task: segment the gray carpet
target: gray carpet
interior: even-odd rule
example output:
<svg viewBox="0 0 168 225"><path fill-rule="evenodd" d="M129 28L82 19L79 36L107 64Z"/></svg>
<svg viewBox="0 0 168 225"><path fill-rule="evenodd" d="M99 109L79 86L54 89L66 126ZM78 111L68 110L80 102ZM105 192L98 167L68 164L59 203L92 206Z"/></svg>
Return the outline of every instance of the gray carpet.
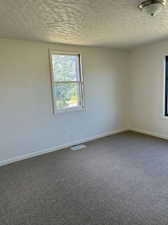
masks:
<svg viewBox="0 0 168 225"><path fill-rule="evenodd" d="M87 148L81 151L75 152L68 150L64 150L16 163L0 168L0 225L168 225L168 142L163 140L130 132L120 134L104 138L88 143Z"/></svg>

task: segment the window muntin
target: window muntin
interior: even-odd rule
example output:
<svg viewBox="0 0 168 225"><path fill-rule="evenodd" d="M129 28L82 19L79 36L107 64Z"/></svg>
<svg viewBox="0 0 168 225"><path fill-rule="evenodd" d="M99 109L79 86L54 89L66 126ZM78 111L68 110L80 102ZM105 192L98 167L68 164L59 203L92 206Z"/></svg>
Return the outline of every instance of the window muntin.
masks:
<svg viewBox="0 0 168 225"><path fill-rule="evenodd" d="M51 66L52 82L52 88L53 98L54 112L58 112L75 110L79 110L83 108L83 80L81 72L81 58L80 54L60 53L51 50L50 55Z"/></svg>

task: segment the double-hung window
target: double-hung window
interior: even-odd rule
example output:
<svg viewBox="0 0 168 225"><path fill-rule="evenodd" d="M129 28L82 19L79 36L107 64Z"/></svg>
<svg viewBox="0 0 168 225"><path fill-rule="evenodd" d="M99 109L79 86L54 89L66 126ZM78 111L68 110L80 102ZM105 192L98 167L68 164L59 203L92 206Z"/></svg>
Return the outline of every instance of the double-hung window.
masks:
<svg viewBox="0 0 168 225"><path fill-rule="evenodd" d="M50 51L51 76L52 82L52 88L53 100L54 112L62 112L66 111L79 110L83 108L84 107L84 103L83 84L84 86L83 79L81 69L81 55L77 53L62 53L55 51Z"/></svg>

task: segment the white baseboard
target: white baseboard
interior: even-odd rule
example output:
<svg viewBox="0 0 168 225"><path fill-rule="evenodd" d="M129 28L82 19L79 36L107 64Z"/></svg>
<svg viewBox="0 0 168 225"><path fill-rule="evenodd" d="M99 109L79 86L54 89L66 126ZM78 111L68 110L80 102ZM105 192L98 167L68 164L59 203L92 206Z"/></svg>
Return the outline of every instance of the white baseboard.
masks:
<svg viewBox="0 0 168 225"><path fill-rule="evenodd" d="M31 158L45 154L56 151L71 147L71 146L80 144L95 140L100 138L116 134L124 132L128 130L129 129L122 129L114 131L99 134L95 136L83 139L73 142L62 145L57 146L46 149L39 151L35 151L31 153L26 154L18 156L5 160L0 161L0 167L6 165L19 161Z"/></svg>
<svg viewBox="0 0 168 225"><path fill-rule="evenodd" d="M155 132L153 132L141 129L135 128L130 128L132 129L128 129L131 131L143 134L155 137L163 139L168 140L168 136L164 135L160 135L159 133Z"/></svg>

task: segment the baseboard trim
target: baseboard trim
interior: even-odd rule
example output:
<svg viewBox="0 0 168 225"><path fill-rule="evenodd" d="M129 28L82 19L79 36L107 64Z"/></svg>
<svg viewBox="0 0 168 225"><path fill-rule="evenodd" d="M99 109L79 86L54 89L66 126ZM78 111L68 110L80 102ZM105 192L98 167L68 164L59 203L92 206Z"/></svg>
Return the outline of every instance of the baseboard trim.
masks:
<svg viewBox="0 0 168 225"><path fill-rule="evenodd" d="M168 140L168 136L158 134L158 133L145 130L136 128L130 128L132 129L128 129L131 131L143 134L155 137L166 140Z"/></svg>
<svg viewBox="0 0 168 225"><path fill-rule="evenodd" d="M125 128L114 131L108 132L96 135L95 136L83 139L73 142L62 145L57 146L46 149L39 151L35 151L31 153L18 156L5 160L0 161L0 167L3 166L10 164L27 159L28 159L45 154L52 152L53 152L67 148L71 147L71 146L80 144L95 140L101 138L108 136L113 135L127 131L129 129L123 129Z"/></svg>

